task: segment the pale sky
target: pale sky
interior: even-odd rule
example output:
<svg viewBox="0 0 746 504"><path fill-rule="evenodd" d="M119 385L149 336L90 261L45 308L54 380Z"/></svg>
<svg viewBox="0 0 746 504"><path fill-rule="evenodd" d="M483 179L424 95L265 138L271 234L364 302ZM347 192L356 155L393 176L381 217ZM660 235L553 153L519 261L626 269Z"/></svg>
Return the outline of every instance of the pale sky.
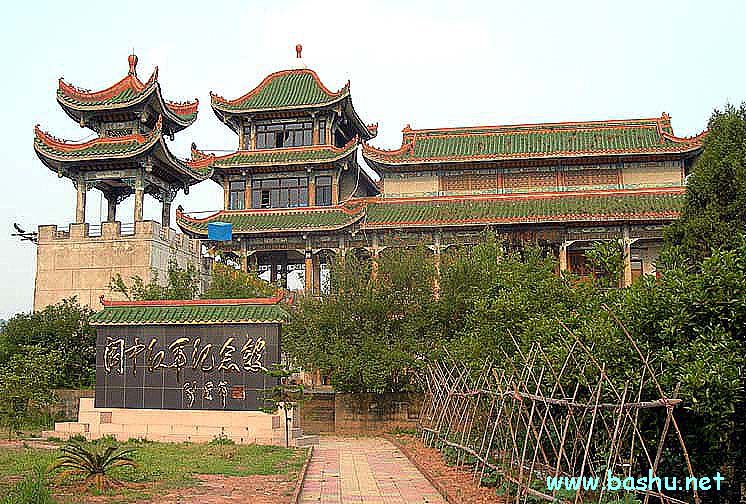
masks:
<svg viewBox="0 0 746 504"><path fill-rule="evenodd" d="M302 42L304 59L330 89L340 89L349 78L355 107L365 122L379 122L379 136L373 144L392 149L401 144L401 129L409 122L415 128L660 116L663 110L671 114L675 133L686 137L702 131L713 108L746 100L746 67L744 63L746 2L559 1L489 2L450 1L392 2L317 1L103 2L16 1L4 5L1 58L3 113L0 129L3 181L0 185L0 319L32 308L36 246L11 238L13 221L31 230L42 224L68 225L74 218L75 191L70 180L60 179L40 163L33 150L33 126L38 123L55 136L75 140L91 136L66 116L54 99L58 77L93 91L107 87L127 74L127 56L133 48L139 57L138 73L144 81L157 64L163 93L170 100L201 99L198 122L178 134L170 146L175 155L187 158L191 141L206 149L233 149L238 138L216 119L209 106L210 90L232 99L255 87L265 75L293 64L295 43ZM223 205L219 187L207 180L176 199L187 211L215 210ZM106 209L99 192L88 194L87 221L97 223ZM158 203L146 196L145 217L159 219ZM131 197L119 209L118 218L131 222Z"/></svg>

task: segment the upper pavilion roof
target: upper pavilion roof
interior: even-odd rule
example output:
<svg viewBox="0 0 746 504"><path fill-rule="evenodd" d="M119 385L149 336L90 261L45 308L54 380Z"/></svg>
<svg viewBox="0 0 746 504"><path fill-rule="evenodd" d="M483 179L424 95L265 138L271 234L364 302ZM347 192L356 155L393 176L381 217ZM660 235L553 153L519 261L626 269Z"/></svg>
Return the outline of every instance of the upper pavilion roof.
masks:
<svg viewBox="0 0 746 504"><path fill-rule="evenodd" d="M207 225L211 222L228 222L233 224L233 235L280 233L302 233L340 230L356 224L363 230L411 228L468 227L531 224L623 222L658 220L667 221L677 218L684 202L684 188L658 188L654 189L603 190L553 193L447 197L393 198L355 198L337 206L288 209L221 211L201 219L188 216L177 209L177 223L184 232L190 235L203 238L207 237Z"/></svg>
<svg viewBox="0 0 746 504"><path fill-rule="evenodd" d="M187 186L209 178L213 169L209 166L191 167L185 162L173 156L167 148L162 132L162 118L159 117L153 130L146 134L137 133L118 137L100 137L84 142L71 142L53 137L36 126L34 132L34 150L45 165L58 173L66 167L73 167L77 170L87 170L105 169L115 165L121 167L129 161L133 162L143 156L150 156L160 162L159 166L170 172L170 178L177 178Z"/></svg>
<svg viewBox="0 0 746 504"><path fill-rule="evenodd" d="M176 102L168 101L163 98L158 80L158 67L156 67L148 80L144 83L138 78L136 70L138 58L133 54L128 57L129 71L126 76L106 89L98 91L85 90L71 85L60 78L57 94L57 100L68 115L85 126L89 117L117 111L124 111L137 108L137 106L151 102L156 111L163 116L168 132L172 133L180 131L194 122L197 116L198 100L183 102Z"/></svg>
<svg viewBox="0 0 746 504"><path fill-rule="evenodd" d="M411 165L481 161L524 160L660 154L683 154L696 152L702 148L703 133L693 138L682 138L674 136L668 113L657 118L641 119L575 122L430 129L411 129L408 124L404 129L401 147L395 150L384 150L363 144L363 157L374 166L383 170Z"/></svg>
<svg viewBox="0 0 746 504"><path fill-rule="evenodd" d="M340 107L340 111L351 121L357 134L365 141L377 135L377 124L365 125L352 106L349 81L338 91L332 91L322 83L316 72L307 68L293 68L272 73L263 79L254 89L235 99L228 99L211 92L211 105L217 117L234 128L227 119L240 115L253 115L282 112L310 110L328 107ZM300 44L296 49L300 59Z"/></svg>

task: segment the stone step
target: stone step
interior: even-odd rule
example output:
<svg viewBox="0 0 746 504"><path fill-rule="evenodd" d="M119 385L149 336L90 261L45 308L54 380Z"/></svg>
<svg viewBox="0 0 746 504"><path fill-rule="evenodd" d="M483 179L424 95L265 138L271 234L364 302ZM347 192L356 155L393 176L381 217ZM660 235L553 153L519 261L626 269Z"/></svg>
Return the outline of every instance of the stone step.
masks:
<svg viewBox="0 0 746 504"><path fill-rule="evenodd" d="M297 448L306 447L319 444L319 439L318 435L302 435L292 440L291 444Z"/></svg>

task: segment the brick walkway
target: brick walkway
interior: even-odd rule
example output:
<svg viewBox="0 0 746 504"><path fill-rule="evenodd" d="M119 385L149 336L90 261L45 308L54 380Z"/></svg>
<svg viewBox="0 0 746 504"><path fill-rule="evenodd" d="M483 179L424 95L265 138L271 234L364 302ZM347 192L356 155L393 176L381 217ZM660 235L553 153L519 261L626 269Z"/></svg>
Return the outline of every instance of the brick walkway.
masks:
<svg viewBox="0 0 746 504"><path fill-rule="evenodd" d="M381 438L322 438L319 446L315 447L301 495L301 504L415 504L430 503L445 504L444 500L426 479L395 446Z"/></svg>

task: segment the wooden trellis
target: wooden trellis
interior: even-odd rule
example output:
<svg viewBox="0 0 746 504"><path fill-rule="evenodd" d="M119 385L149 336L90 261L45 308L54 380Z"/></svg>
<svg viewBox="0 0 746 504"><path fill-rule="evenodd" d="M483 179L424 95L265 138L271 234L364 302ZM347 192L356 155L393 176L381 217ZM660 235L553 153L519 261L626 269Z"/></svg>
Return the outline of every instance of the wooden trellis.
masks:
<svg viewBox="0 0 746 504"><path fill-rule="evenodd" d="M606 365L565 326L569 337L566 344L553 345L551 354L537 342L526 351L513 339L514 356L506 352L493 358L501 365L487 362L477 371L452 358L429 364L426 375L427 395L420 419L422 441L431 446L448 447L458 467L472 472L476 482L497 481L516 503L540 500L575 502L608 502L623 497L607 490L604 483L608 469L618 478L660 475L664 452L670 458L673 452L683 463L686 474L671 474L681 479L694 475L674 411L680 403L676 389L669 397L662 389L648 359L625 330L629 343L640 360L637 374L621 382L606 374ZM546 477L598 477L600 482L597 490L560 491L547 489ZM646 504L650 501L679 503L699 500L696 489L672 492L654 489L633 492Z"/></svg>

